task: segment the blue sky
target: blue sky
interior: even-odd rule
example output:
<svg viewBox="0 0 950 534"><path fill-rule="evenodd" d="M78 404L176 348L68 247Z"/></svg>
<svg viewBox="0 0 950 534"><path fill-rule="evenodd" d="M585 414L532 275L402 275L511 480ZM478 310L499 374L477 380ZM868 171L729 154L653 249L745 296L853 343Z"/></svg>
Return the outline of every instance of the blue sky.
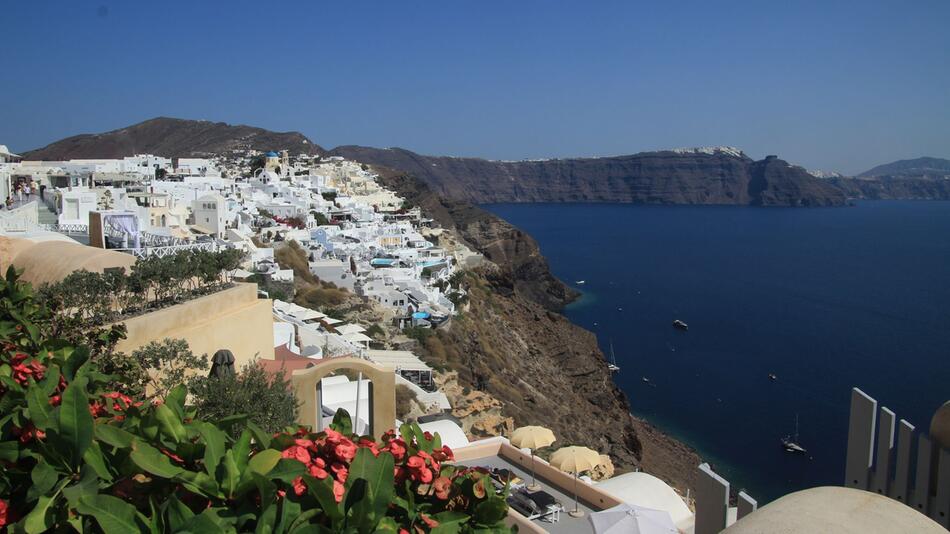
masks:
<svg viewBox="0 0 950 534"><path fill-rule="evenodd" d="M943 0L904 2L851 1L558 2L553 0L402 2L184 2L168 1L84 2L11 0L4 3L4 30L0 35L4 64L0 69L0 142L24 151L76 133L106 131L159 115L250 124L280 131L299 130L324 147L349 144L400 146L424 153L508 159L624 154L659 148L719 144L737 145L756 158L772 153L807 167L854 173L891 160L923 156L950 157L950 2Z"/></svg>

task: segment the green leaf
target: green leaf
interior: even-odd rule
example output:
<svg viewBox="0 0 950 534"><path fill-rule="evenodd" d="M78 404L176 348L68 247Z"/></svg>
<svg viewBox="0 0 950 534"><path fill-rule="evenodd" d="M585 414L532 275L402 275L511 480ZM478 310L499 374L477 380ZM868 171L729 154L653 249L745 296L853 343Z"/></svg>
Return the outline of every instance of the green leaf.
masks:
<svg viewBox="0 0 950 534"><path fill-rule="evenodd" d="M163 434L171 439L177 444L187 439L187 432L183 425L179 416L170 408L165 404L161 404L155 408L155 414Z"/></svg>
<svg viewBox="0 0 950 534"><path fill-rule="evenodd" d="M218 466L225 453L225 444L226 438L225 434L213 425L209 423L202 423L199 428L199 432L203 438L205 447L204 454L204 459L205 469L209 475L214 476Z"/></svg>
<svg viewBox="0 0 950 534"><path fill-rule="evenodd" d="M107 466L101 450L97 442L93 442L83 455L83 461L102 479L108 482L112 481L113 477Z"/></svg>
<svg viewBox="0 0 950 534"><path fill-rule="evenodd" d="M249 421L246 424L246 429L250 431L253 438L260 448L270 448L271 435L266 432L253 422Z"/></svg>
<svg viewBox="0 0 950 534"><path fill-rule="evenodd" d="M49 493L60 479L60 473L53 467L44 460L40 459L30 472L31 479L33 483L31 487L27 490L27 500L31 501Z"/></svg>
<svg viewBox="0 0 950 534"><path fill-rule="evenodd" d="M105 534L122 534L141 531L140 527L136 520L136 511L135 507L118 498L102 494L93 494L80 497L76 509L80 514L93 516Z"/></svg>
<svg viewBox="0 0 950 534"><path fill-rule="evenodd" d="M27 391L26 396L30 417L36 428L45 431L50 427L50 413L52 410L50 406L48 397L41 387L30 387Z"/></svg>
<svg viewBox="0 0 950 534"><path fill-rule="evenodd" d="M353 517L357 519L360 531L368 531L373 529L382 517L386 516L386 511L392 497L394 486L394 457L389 454L381 454L376 458L368 448L359 448L349 470L346 484L347 490L347 506L351 498L355 500L353 507Z"/></svg>
<svg viewBox="0 0 950 534"><path fill-rule="evenodd" d="M278 480L290 484L298 477L306 473L306 466L297 460L286 458L282 458L273 469L269 472L268 477L272 480Z"/></svg>
<svg viewBox="0 0 950 534"><path fill-rule="evenodd" d="M508 508L507 504L503 499L497 498L492 498L477 504L473 517L478 524L484 526L493 526L507 516Z"/></svg>
<svg viewBox="0 0 950 534"><path fill-rule="evenodd" d="M89 410L89 403L88 398L83 390L85 380L77 380L68 385L62 396L62 401L59 410L59 434L70 446L74 465L78 465L85 451L93 441L94 420Z"/></svg>
<svg viewBox="0 0 950 534"><path fill-rule="evenodd" d="M94 431L95 437L100 441L117 448L129 448L136 436L120 428L104 422L96 422Z"/></svg>
<svg viewBox="0 0 950 534"><path fill-rule="evenodd" d="M196 514L183 503L173 494L166 500L165 507L165 515L167 519L167 528L172 532L177 532Z"/></svg>
<svg viewBox="0 0 950 534"><path fill-rule="evenodd" d="M231 448L234 452L234 457L239 469L243 472L246 469L250 454L251 446L251 434L249 430L245 429L242 432L237 441L233 444Z"/></svg>
<svg viewBox="0 0 950 534"><path fill-rule="evenodd" d="M201 534L226 533L225 524L223 520L219 517L216 510L210 509L205 509L202 513L194 516L184 525L183 531Z"/></svg>
<svg viewBox="0 0 950 534"><path fill-rule="evenodd" d="M36 505L26 517L24 521L24 528L27 534L38 534L46 531L50 526L50 517L48 517L49 508L56 499L56 496L48 496L44 495L39 497Z"/></svg>
<svg viewBox="0 0 950 534"><path fill-rule="evenodd" d="M179 384L170 390L166 396L163 405L174 411L178 418L180 420L184 419L184 406L187 395L187 389L183 384Z"/></svg>
<svg viewBox="0 0 950 534"><path fill-rule="evenodd" d="M459 532L462 525L468 522L470 516L461 512L448 510L450 511L444 511L434 515L432 518L439 522L438 526L431 530L431 534L453 534Z"/></svg>
<svg viewBox="0 0 950 534"><path fill-rule="evenodd" d="M332 429L345 435L349 435L352 434L352 420L348 412L344 408L339 408L334 415L333 419L330 426Z"/></svg>
<svg viewBox="0 0 950 534"><path fill-rule="evenodd" d="M248 470L251 472L266 476L277 464L281 459L281 452L273 449L268 449L255 454L248 462Z"/></svg>
<svg viewBox="0 0 950 534"><path fill-rule="evenodd" d="M154 475L165 478L172 478L184 472L184 470L171 464L170 459L157 449L140 440L136 439L131 443L132 450L130 457L135 464L146 471Z"/></svg>
<svg viewBox="0 0 950 534"><path fill-rule="evenodd" d="M211 498L218 498L222 497L218 483L206 473L202 472L183 471L175 478L182 482L183 486L194 493Z"/></svg>
<svg viewBox="0 0 950 534"><path fill-rule="evenodd" d="M17 462L19 455L19 443L16 441L8 441L4 442L0 442L0 460L8 462Z"/></svg>
<svg viewBox="0 0 950 534"><path fill-rule="evenodd" d="M311 477L304 477L304 481L308 488L311 495L317 500L324 512L331 520L335 525L344 518L343 512L333 493L333 486L331 477L322 480L318 480Z"/></svg>
<svg viewBox="0 0 950 534"><path fill-rule="evenodd" d="M222 490L229 498L233 496L240 480L241 474L237 467L236 463L234 459L232 450L229 450L225 453L223 462L219 470L223 470L223 479L221 483Z"/></svg>

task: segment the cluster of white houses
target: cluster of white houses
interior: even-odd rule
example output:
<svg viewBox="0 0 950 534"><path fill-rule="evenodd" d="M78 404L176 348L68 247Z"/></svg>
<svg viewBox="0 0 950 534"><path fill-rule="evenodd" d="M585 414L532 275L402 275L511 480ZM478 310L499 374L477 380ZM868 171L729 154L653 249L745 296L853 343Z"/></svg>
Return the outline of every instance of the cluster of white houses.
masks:
<svg viewBox="0 0 950 534"><path fill-rule="evenodd" d="M257 275L270 281L293 282L293 271L276 265L273 248L295 240L308 255L310 270L317 277L388 308L399 327L436 327L451 318L464 289L452 285L452 275L459 267L459 257L437 246L428 220L396 194L380 186L375 175L360 164L340 158L247 150L212 158L170 158L144 154L115 159L76 159L64 161L26 161L0 146L0 194L13 197L17 206L33 200L28 209L55 214L55 222L46 229L86 229L92 244L125 250L139 255L187 246L238 247L248 252L241 274L246 277ZM370 339L359 325L342 325L318 312L275 300L275 346L284 346L303 357L351 355L372 359ZM413 356L394 369L428 390L432 388L431 371ZM0 222L13 220L17 207L7 210ZM34 194L29 199L15 194L26 187ZM462 263L476 257L466 250Z"/></svg>

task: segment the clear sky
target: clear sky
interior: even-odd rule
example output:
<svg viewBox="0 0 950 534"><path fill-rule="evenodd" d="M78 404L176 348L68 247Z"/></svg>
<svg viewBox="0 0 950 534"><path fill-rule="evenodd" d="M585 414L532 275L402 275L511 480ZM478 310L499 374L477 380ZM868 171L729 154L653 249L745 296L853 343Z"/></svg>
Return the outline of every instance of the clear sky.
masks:
<svg viewBox="0 0 950 534"><path fill-rule="evenodd" d="M854 173L891 160L921 156L950 157L950 1L748 1L558 2L553 0L356 2L67 1L7 0L2 7L0 86L0 142L22 152L73 134L114 129L159 115L250 124L280 131L299 130L324 147L348 144L403 147L423 153L509 159L623 154L659 148L720 144L737 145L756 158L772 153L807 167Z"/></svg>

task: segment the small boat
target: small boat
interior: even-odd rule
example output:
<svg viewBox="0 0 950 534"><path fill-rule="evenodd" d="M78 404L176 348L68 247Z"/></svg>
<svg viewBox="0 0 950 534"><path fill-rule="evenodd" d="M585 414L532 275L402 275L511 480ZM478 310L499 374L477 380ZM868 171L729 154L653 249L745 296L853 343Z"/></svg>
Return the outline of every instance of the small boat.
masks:
<svg viewBox="0 0 950 534"><path fill-rule="evenodd" d="M611 341L610 346L610 360L608 363L608 368L610 372L619 372L620 370L619 366L616 365L616 360L613 346Z"/></svg>
<svg viewBox="0 0 950 534"><path fill-rule="evenodd" d="M768 376L769 379L773 381L777 380L777 375L773 373L769 373Z"/></svg>
<svg viewBox="0 0 950 534"><path fill-rule="evenodd" d="M674 328L680 329L686 331L688 330L688 325L684 322L678 319L675 319L672 324Z"/></svg>
<svg viewBox="0 0 950 534"><path fill-rule="evenodd" d="M796 423L794 436L788 435L781 439L781 442L786 451L799 454L807 452L805 448L798 443L799 439L798 428L798 414L796 414Z"/></svg>
<svg viewBox="0 0 950 534"><path fill-rule="evenodd" d="M587 282L584 280L579 280L574 283L577 285L583 285Z"/></svg>

